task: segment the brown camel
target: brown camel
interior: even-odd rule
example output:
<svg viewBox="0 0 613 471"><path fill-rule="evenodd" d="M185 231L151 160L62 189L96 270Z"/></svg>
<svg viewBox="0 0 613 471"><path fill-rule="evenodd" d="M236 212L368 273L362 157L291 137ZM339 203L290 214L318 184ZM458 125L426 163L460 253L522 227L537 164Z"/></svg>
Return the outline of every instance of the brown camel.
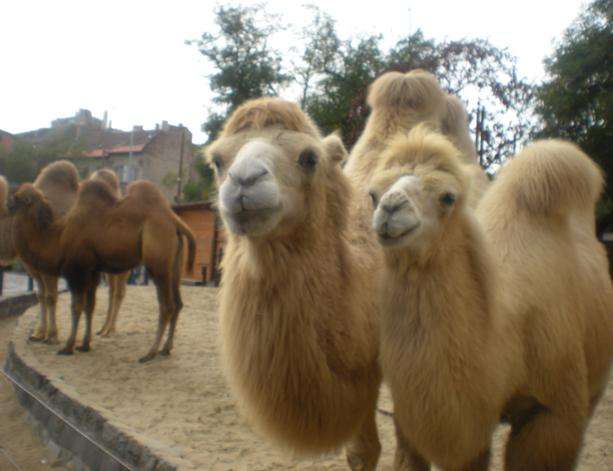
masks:
<svg viewBox="0 0 613 471"><path fill-rule="evenodd" d="M557 140L535 142L510 161L480 202L475 217L467 204L470 183L458 160L460 151L443 135L420 126L394 139L383 155L370 185L374 207L373 226L386 255L381 287L382 319L381 364L393 397L398 446L395 463L396 470L427 470L432 463L446 470L487 470L491 435L501 416L513 425L506 451L506 470L573 470L589 417L604 390L613 355L613 293L605 251L595 237L594 210L603 186L602 172L583 152L570 143Z"/></svg>
<svg viewBox="0 0 613 471"><path fill-rule="evenodd" d="M78 173L75 166L70 162L61 160L50 164L41 171L34 184L47 198L57 217L65 215L75 202L78 189ZM53 344L58 343L58 332L55 315L58 292L58 277L41 272L34 267L34 261L29 259L27 250L21 258L27 271L37 284L40 307L40 321L34 334L30 336L30 340ZM0 206L0 253L6 264L19 256L13 237L13 219L8 213L7 205L8 185L3 177L0 181L0 195L4 197ZM107 315L107 324L112 315L113 322L110 330L107 334L114 331L114 324L125 293L125 285L127 281L127 274L111 275L109 294L109 311ZM114 172L106 169L101 171L103 179L119 191L117 179Z"/></svg>
<svg viewBox="0 0 613 471"><path fill-rule="evenodd" d="M379 249L368 226L369 210L364 212L348 179L341 171L339 163L346 154L340 139L334 135L323 139L315 125L295 104L276 98L263 98L247 102L238 108L227 121L220 136L206 151L215 169L219 192L219 209L228 233L222 268L223 274L220 293L220 329L225 370L232 389L250 422L272 440L299 453L323 453L347 445L347 458L352 469L374 470L381 450L375 420L375 410L381 378L378 362L379 317L370 285L378 270Z"/></svg>
<svg viewBox="0 0 613 471"><path fill-rule="evenodd" d="M23 241L23 252L27 251L36 262L36 268L46 273L66 277L72 296L72 330L65 347L58 353L67 355L73 353L80 316L84 308L86 312L86 331L80 351L89 351L96 289L102 272L119 274L144 263L151 275L157 288L160 311L157 336L149 352L139 360L144 362L156 357L165 330L170 325L167 339L161 354L170 355L178 315L182 307L179 287L182 261L182 235L188 239L188 264L193 265L195 253L195 239L188 227L176 216L159 190L150 182L140 181L130 184L125 198L119 199L105 182L93 180L82 183L75 206L64 218L55 218L47 199L31 184L23 184L14 196L15 214L15 238Z"/></svg>
<svg viewBox="0 0 613 471"><path fill-rule="evenodd" d="M116 325L118 314L126 292L126 286L131 272L127 271L119 274L107 274L107 279L109 287L109 296L106 320L98 334L103 337L107 337L116 332ZM90 180L105 182L111 189L113 193L118 199L122 197L119 180L115 172L107 168L103 168L91 174Z"/></svg>

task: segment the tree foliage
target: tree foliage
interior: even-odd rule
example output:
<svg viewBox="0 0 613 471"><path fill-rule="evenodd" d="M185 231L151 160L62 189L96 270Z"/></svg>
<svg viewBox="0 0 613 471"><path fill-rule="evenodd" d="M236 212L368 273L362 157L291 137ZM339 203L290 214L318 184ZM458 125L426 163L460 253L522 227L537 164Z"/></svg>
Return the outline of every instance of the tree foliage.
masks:
<svg viewBox="0 0 613 471"><path fill-rule="evenodd" d="M281 53L271 46L270 37L280 31L278 18L266 14L261 6L253 7L219 7L215 12L219 31L215 34L205 32L199 40L193 42L216 70L210 77L210 86L215 95L215 102L225 106L221 112L211 113L202 128L213 138L229 112L245 100L264 95L278 94L282 91L297 91L297 99L324 132L340 130L346 145L351 148L362 131L369 112L366 102L367 86L383 72L393 70L405 72L418 67L433 72L447 91L457 94L466 102L470 117L479 109L485 109L485 123L479 134L484 143L483 165L487 167L513 152L515 145L523 140L531 127L529 108L532 104L533 87L518 77L514 58L507 52L479 39L441 42L426 38L420 30L401 39L389 50L382 47L383 37L379 35L365 35L346 39L338 37L335 19L316 7L306 7L312 18L311 24L294 34L296 46L284 52L290 58L283 63Z"/></svg>
<svg viewBox="0 0 613 471"><path fill-rule="evenodd" d="M6 177L10 183L17 184L33 181L43 167L52 162L61 159L68 159L80 156L84 148L83 142L72 133L67 131L58 134L44 143L34 144L15 138L11 150L7 152L0 147L0 173Z"/></svg>
<svg viewBox="0 0 613 471"><path fill-rule="evenodd" d="M599 207L599 215L601 226L613 223L613 160L611 156L613 140L613 3L609 0L596 0L587 6L585 10L566 31L561 42L557 46L552 56L546 59L545 66L549 77L538 89L536 111L541 118L541 129L537 132L538 136L567 138L576 143L600 164L608 176L606 193Z"/></svg>
<svg viewBox="0 0 613 471"><path fill-rule="evenodd" d="M260 4L252 7L232 6L220 6L215 9L217 32L204 32L199 39L187 41L188 44L196 46L201 54L213 65L215 72L209 76L209 86L215 94L213 101L222 107L222 112L211 112L208 119L203 125L203 130L207 132L210 140L214 139L226 116L244 101L261 96L277 94L281 86L287 83L290 77L282 71L282 54L269 45L269 37L280 29L275 17L266 13Z"/></svg>

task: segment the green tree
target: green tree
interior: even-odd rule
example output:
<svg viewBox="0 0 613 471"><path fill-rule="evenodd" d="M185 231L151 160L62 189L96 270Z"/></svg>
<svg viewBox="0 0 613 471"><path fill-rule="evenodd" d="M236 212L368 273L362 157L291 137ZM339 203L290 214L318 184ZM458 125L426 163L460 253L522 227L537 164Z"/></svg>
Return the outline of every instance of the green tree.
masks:
<svg viewBox="0 0 613 471"><path fill-rule="evenodd" d="M341 40L337 35L334 18L311 6L314 20L303 33L305 47L295 76L302 90L301 104L326 133L339 128L346 144L351 148L361 133L368 115L366 96L368 85L381 73L392 70L403 72L418 68L434 73L447 91L458 95L468 103L469 116L474 115L478 107L485 110L485 123L480 136L484 143L482 163L485 167L497 162L513 152L515 145L527 136L532 125L529 110L532 104L533 86L518 77L515 60L507 51L497 48L482 39L439 42L426 38L420 30L400 40L389 51L381 50L381 36L364 36L354 40Z"/></svg>
<svg viewBox="0 0 613 471"><path fill-rule="evenodd" d="M613 159L611 155L613 144L613 2L609 0L596 0L589 4L581 14L565 32L562 40L557 46L552 56L544 60L548 77L538 89L536 112L542 118L541 127L535 135L541 137L561 137L569 139L577 144L600 164L607 175L607 190L598 208L599 230L613 223Z"/></svg>
<svg viewBox="0 0 613 471"><path fill-rule="evenodd" d="M196 46L201 54L213 65L215 72L209 76L209 86L215 94L213 101L221 106L221 110L211 112L202 129L209 134L209 141L215 138L226 116L246 100L266 95L276 95L281 87L289 81L290 77L282 71L282 57L279 51L272 48L269 43L269 37L281 29L277 17L267 14L261 4L249 7L239 6L220 6L215 9L217 32L204 32L199 39L187 41L188 44Z"/></svg>

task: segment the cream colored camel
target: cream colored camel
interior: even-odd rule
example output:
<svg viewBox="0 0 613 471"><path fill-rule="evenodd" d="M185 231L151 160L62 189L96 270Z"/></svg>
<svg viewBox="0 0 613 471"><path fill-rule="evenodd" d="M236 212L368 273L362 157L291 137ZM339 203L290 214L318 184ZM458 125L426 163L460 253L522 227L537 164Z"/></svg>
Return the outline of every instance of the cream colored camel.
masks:
<svg viewBox="0 0 613 471"><path fill-rule="evenodd" d="M380 451L375 421L375 410L381 378L378 362L379 316L371 285L378 271L380 253L368 223L369 213L362 211L347 177L342 173L339 163L346 153L338 136L323 139L314 124L295 104L274 98L263 98L245 103L235 111L226 123L220 136L206 151L215 169L219 188L219 210L228 232L222 268L223 275L220 294L220 326L223 357L228 378L238 402L253 425L272 440L299 453L321 453L335 450L347 443L347 460L353 469L375 470Z"/></svg>
<svg viewBox="0 0 613 471"><path fill-rule="evenodd" d="M605 386L613 354L613 295L605 251L595 238L594 209L602 188L602 174L593 162L574 145L556 140L534 143L509 162L480 202L476 219L467 206L469 180L458 162L459 152L445 137L420 125L408 134L400 134L385 151L370 185L374 206L373 225L386 256L381 286L382 318L381 364L393 397L398 443L395 465L396 470L428 469L430 462L446 470L486 470L488 465L491 435L501 416L513 425L505 456L507 470L573 470L588 420Z"/></svg>
<svg viewBox="0 0 613 471"><path fill-rule="evenodd" d="M417 69L407 73L389 72L382 75L374 81L370 88L367 101L372 110L363 133L351 152L345 171L359 188L366 187L382 153L390 141L398 132L407 132L420 123L426 123L446 135L462 151L458 155L466 172L470 175L470 189L469 204L474 207L489 184L489 180L479 165L476 152L468 130L466 111L458 98L443 91L434 75L422 70Z"/></svg>

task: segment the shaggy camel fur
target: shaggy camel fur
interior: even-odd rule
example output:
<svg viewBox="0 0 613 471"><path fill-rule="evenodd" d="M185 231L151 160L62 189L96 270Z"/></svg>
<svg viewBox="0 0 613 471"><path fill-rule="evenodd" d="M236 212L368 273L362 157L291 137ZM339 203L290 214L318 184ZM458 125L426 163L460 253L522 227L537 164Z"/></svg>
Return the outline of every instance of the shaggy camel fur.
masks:
<svg viewBox="0 0 613 471"><path fill-rule="evenodd" d="M107 337L116 332L116 325L118 314L126 292L126 287L131 271L127 271L119 274L108 274L107 278L109 286L109 297L106 321L98 334L103 337ZM118 199L122 197L119 180L115 172L106 168L95 171L90 177L90 180L105 182L111 189L113 193Z"/></svg>
<svg viewBox="0 0 613 471"><path fill-rule="evenodd" d="M491 435L501 416L511 423L512 431L506 450L506 470L573 470L589 416L605 387L613 353L613 294L605 252L595 237L594 210L604 179L595 164L573 144L555 140L535 143L510 161L479 204L476 219L467 207L468 181L458 162L459 151L443 136L420 125L407 135L398 136L384 153L370 187L375 208L373 224L385 253L385 268L381 286L382 322L381 363L392 393L399 446L395 463L396 469L428 469L430 462L447 470L486 470L488 465Z"/></svg>
<svg viewBox="0 0 613 471"><path fill-rule="evenodd" d="M434 75L422 70L417 69L404 74L397 72L388 72L376 79L370 87L367 101L371 112L362 135L351 152L345 171L360 188L366 187L379 159L379 155L383 152L390 140L400 132L407 132L420 123L427 123L447 136L462 151L460 157L465 171L470 175L471 187L469 204L474 208L490 182L478 163L476 151L469 135L466 112L459 99L443 91Z"/></svg>
<svg viewBox="0 0 613 471"><path fill-rule="evenodd" d="M148 361L155 357L166 329L170 323L167 341L161 353L168 356L172 348L175 327L182 304L179 287L182 261L182 235L188 239L188 265L193 266L195 251L195 239L188 227L175 215L161 192L150 182L141 181L132 183L128 188L126 197L119 200L106 183L94 180L84 182L79 191L76 204L65 218L55 218L47 199L33 185L23 184L14 197L16 210L15 219L16 239L22 240L37 264L36 268L46 273L65 276L72 295L72 326L70 336L60 354L72 354L81 313L86 308L86 331L80 351L89 351L91 339L91 324L95 301L95 293L101 272L122 273L143 263L151 274L157 289L160 313L156 338L149 352L140 361Z"/></svg>
<svg viewBox="0 0 613 471"><path fill-rule="evenodd" d="M381 450L375 420L375 410L381 378L378 362L379 317L370 283L378 270L380 251L368 224L369 212L360 213L353 189L339 165L345 154L342 142L334 135L323 139L315 125L295 104L276 98L263 98L247 102L237 109L227 121L219 138L206 151L215 169L219 192L219 209L228 233L222 268L223 275L220 293L220 332L226 372L233 391L252 424L272 440L299 453L323 453L348 444L347 459L353 469L374 470Z"/></svg>

